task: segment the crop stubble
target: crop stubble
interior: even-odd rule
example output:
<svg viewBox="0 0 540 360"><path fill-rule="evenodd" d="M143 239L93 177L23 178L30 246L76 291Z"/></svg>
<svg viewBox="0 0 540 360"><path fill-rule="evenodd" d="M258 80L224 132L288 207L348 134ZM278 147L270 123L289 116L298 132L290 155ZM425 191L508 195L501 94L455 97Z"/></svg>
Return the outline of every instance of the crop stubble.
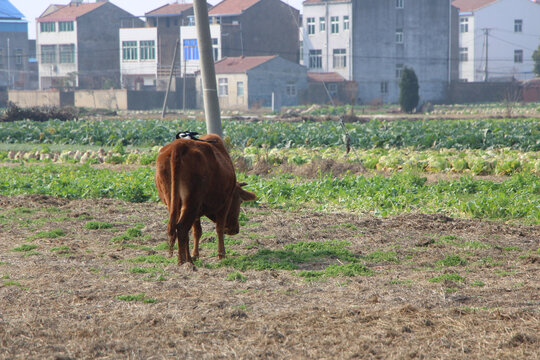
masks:
<svg viewBox="0 0 540 360"><path fill-rule="evenodd" d="M165 206L155 203L136 204L106 199L70 200L34 195L0 197L0 336L0 358L110 358L157 359L170 357L207 359L226 358L402 358L533 359L539 357L540 337L539 226L523 226L478 220L454 219L441 215L409 214L385 218L366 215L303 212L297 213L265 208L244 208L249 220L238 236L242 243L226 247L241 254L255 253L259 249L282 249L284 245L301 241L349 240L351 252L365 257L375 251L394 251L400 262L365 260L366 266L375 272L373 276L341 277L309 282L287 270L243 271L247 279L243 282L224 280L233 268L178 267L175 263L156 266L157 274L131 273L133 267L151 268L155 265L129 262L137 256L166 255L166 250L156 250L155 246L165 241ZM142 237L130 241L131 247L109 241L135 225L143 222ZM437 267L436 262L455 253L466 259L467 266ZM429 282L435 275L460 274L466 281ZM90 220L112 223L113 229L87 230L84 225ZM36 233L49 231L61 228L67 235L54 238L32 238ZM156 302L122 301L117 296L142 294ZM11 250L22 244L36 244L35 255ZM218 260L210 257L211 249L203 247L201 256L204 264L216 264ZM318 269L322 264L302 264L302 269ZM202 229L210 234L213 228L207 221ZM340 262L332 258L323 260L328 264ZM29 221L47 217L49 222Z"/></svg>

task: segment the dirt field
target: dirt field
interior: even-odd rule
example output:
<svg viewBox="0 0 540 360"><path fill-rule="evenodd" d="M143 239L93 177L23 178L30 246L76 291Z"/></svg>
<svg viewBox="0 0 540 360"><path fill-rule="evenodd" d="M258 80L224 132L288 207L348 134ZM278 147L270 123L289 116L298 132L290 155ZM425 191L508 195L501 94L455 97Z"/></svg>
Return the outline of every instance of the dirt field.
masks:
<svg viewBox="0 0 540 360"><path fill-rule="evenodd" d="M261 207L245 207L246 223L227 249L241 255L255 253L261 249L280 250L284 245L303 241L349 241L352 253L365 257L365 265L374 272L371 276L327 277L311 282L298 275L298 270L247 270L238 274L236 269L178 266L174 263L140 263L137 259L160 259L157 255L168 256L164 249L166 209L161 203L134 204L111 200L69 200L38 196L0 196L0 358L5 359L228 359L232 358L291 359L325 358L332 359L540 359L540 227L509 225L495 222L453 219L440 215L410 214L387 218L348 214L295 213ZM212 255L213 225L205 222L205 245L201 250L201 260L206 264L217 264ZM301 270L319 270L340 261L331 257L298 265ZM87 229L90 220L108 223L111 228Z"/></svg>

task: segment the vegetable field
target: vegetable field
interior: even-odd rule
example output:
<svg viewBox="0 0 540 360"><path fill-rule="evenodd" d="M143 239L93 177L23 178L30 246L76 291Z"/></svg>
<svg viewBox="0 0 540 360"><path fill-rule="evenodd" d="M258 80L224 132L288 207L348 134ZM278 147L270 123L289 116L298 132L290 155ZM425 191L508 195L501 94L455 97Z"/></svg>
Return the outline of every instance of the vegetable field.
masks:
<svg viewBox="0 0 540 360"><path fill-rule="evenodd" d="M256 202L242 207L240 235L225 238L227 257L219 262L213 224L204 220L201 256L194 265L176 266L176 258L167 258L166 233L167 212L154 187L154 165L159 147L171 141L178 130L204 131L204 123L197 120L137 120L22 121L0 124L0 358L128 358L132 359L169 358L332 358L391 359L395 358L510 359L538 359L540 317L540 120L534 118L345 122L352 149L346 153L341 124L330 121L297 122L228 120L223 123L225 139L236 167L238 179L259 196Z"/></svg>

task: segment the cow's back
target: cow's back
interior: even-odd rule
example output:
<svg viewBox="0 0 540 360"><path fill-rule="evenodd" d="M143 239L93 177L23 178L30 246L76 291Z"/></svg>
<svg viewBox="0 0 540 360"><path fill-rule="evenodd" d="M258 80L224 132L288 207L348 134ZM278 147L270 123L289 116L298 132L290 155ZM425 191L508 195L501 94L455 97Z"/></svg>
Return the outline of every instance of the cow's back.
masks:
<svg viewBox="0 0 540 360"><path fill-rule="evenodd" d="M201 216L205 215L211 217L222 211L227 211L222 207L228 203L236 184L236 178L232 162L221 139L218 135L209 134L200 138L211 142L207 142L188 139L178 139L160 149L157 160L156 184L161 199L170 207L173 185L179 193L180 201L190 200Z"/></svg>

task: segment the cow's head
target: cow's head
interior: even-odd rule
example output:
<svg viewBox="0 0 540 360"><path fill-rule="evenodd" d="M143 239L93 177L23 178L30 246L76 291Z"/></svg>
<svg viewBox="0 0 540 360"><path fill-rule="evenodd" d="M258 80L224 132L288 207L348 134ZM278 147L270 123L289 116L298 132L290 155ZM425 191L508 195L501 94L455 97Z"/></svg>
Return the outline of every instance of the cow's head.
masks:
<svg viewBox="0 0 540 360"><path fill-rule="evenodd" d="M253 193L242 189L243 186L248 185L245 183L237 183L234 190L233 197L229 211L225 228L225 234L229 235L233 235L238 234L239 230L239 220L240 206L243 201L252 201L256 200L257 196Z"/></svg>

